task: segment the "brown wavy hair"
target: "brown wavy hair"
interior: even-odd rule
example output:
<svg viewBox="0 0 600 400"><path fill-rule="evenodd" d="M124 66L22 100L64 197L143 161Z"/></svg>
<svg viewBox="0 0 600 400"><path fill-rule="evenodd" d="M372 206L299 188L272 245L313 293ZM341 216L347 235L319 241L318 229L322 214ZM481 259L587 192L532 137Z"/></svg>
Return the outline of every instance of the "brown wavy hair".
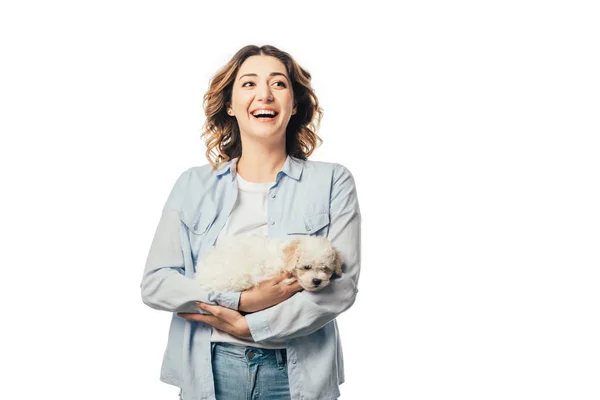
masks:
<svg viewBox="0 0 600 400"><path fill-rule="evenodd" d="M201 135L207 146L206 157L215 169L223 162L242 155L242 144L237 120L226 113L226 104L231 101L234 80L240 67L247 58L257 55L265 55L275 57L283 63L291 80L294 98L297 109L296 114L292 115L286 129L286 153L291 156L306 160L323 141L316 133L319 127L323 113L311 84L311 74L303 68L287 53L271 45L258 46L254 45L249 45L240 49L225 66L218 71L211 80L203 102L206 118Z"/></svg>

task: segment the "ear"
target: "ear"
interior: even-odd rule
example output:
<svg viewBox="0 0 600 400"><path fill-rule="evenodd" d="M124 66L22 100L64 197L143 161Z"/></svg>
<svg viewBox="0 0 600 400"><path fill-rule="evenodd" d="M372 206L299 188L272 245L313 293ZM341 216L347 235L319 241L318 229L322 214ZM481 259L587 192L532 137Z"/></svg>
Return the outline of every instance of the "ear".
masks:
<svg viewBox="0 0 600 400"><path fill-rule="evenodd" d="M334 261L334 269L333 273L338 276L341 276L342 274L342 265L343 261L340 252L336 250L336 257Z"/></svg>
<svg viewBox="0 0 600 400"><path fill-rule="evenodd" d="M290 241L283 251L284 257L284 264L286 270L293 270L299 258L298 249L301 240L296 239Z"/></svg>

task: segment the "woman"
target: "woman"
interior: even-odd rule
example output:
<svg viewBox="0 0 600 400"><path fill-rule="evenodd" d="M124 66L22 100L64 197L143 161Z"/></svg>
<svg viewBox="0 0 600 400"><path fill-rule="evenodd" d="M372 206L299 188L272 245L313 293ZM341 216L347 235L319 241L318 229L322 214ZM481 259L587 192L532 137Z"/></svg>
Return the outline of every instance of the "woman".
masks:
<svg viewBox="0 0 600 400"><path fill-rule="evenodd" d="M360 211L352 173L340 164L306 160L321 140L316 133L323 113L310 83L311 75L296 63L290 55L272 46L245 46L213 78L204 99L207 118L204 133L209 164L188 169L179 177L166 202L149 253L141 285L142 299L148 307L173 312L167 347L161 370L161 381L181 387L181 398L187 400L213 399L224 400L247 399L337 399L344 376L342 352L335 318L354 303L360 268ZM314 292L302 291L298 283L287 285L280 283L286 276L282 275L240 293L199 290L194 281L194 265L221 237L241 234L277 237L295 234L327 236L344 260L342 275L325 288Z"/></svg>

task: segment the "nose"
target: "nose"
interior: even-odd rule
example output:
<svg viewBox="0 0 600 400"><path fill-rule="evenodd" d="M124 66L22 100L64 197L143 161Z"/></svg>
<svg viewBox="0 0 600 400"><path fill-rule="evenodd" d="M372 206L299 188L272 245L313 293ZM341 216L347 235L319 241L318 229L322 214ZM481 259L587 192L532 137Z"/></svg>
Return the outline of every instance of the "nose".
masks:
<svg viewBox="0 0 600 400"><path fill-rule="evenodd" d="M315 278L312 280L315 285L319 285L322 281L323 280Z"/></svg>
<svg viewBox="0 0 600 400"><path fill-rule="evenodd" d="M258 90L258 100L261 101L265 102L269 102L273 101L273 96L270 88L269 85L261 85L261 86Z"/></svg>

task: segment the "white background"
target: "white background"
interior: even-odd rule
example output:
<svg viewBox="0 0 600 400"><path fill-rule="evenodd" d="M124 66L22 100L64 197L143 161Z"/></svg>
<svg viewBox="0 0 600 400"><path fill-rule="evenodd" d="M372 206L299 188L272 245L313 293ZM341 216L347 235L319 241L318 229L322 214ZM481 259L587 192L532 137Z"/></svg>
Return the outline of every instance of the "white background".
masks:
<svg viewBox="0 0 600 400"><path fill-rule="evenodd" d="M178 389L158 381L170 315L142 305L139 287L145 260L165 199L179 174L186 168L207 163L200 135L203 120L202 99L211 77L242 45L271 44L291 53L314 77L313 84L326 114L319 133L325 142L310 159L337 162L347 166L355 176L363 219L362 270L357 303L338 319L343 340L347 381L341 386L342 400L387 399L579 399L600 399L600 268L599 14L589 1L408 2L390 5L386 2L282 2L125 1L6 1L0 6L1 264L0 292L3 317L0 345L1 399L177 399Z"/></svg>

